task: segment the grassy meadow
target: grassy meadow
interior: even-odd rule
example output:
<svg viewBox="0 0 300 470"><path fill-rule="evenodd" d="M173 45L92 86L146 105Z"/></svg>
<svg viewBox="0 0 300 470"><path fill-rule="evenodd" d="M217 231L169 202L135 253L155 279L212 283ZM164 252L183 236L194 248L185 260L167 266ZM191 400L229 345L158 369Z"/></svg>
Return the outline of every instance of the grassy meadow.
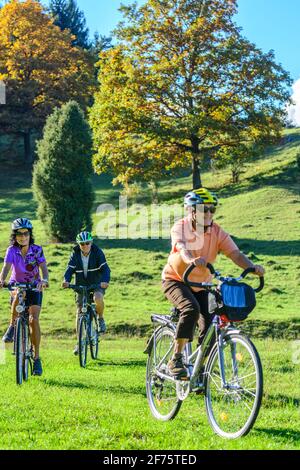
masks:
<svg viewBox="0 0 300 470"><path fill-rule="evenodd" d="M253 430L247 437L238 441L228 442L216 437L209 428L205 415L203 397L194 395L188 399L174 422L162 423L155 421L149 413L145 392L145 369L146 357L142 353L147 333L151 330L150 312L168 313L170 307L160 290L161 271L166 262L170 246L168 235L163 239L146 239L147 221L140 229L141 239L97 239L96 242L104 251L112 271L111 285L105 297L108 332L101 346L100 361L89 364L87 370L80 370L77 359L73 356L75 312L73 293L60 288L72 245L50 243L40 222L36 219L30 174L24 168L1 164L0 185L0 264L2 264L8 242L11 220L24 215L33 221L36 242L43 245L49 267L51 287L45 294L41 319L44 374L40 379L32 378L20 388L15 385L14 364L10 346L6 349L4 364L0 364L1 378L0 449L257 449L300 449L300 402L299 361L295 360L295 348L300 335L299 301L300 269L299 217L300 211L299 188L300 178L296 158L300 143L300 130L286 131L283 143L247 166L239 184L231 185L229 171L204 173L203 184L217 190L222 202L214 220L232 235L240 248L256 263L264 265L266 269L265 288L257 297L257 307L243 327L251 336L261 354L265 377L265 393L261 412ZM105 224L113 224L115 214L120 225L126 215L121 211L96 214L96 208L102 203L118 205L120 188L114 188L108 175L93 177L95 192L94 233L101 234ZM183 195L191 188L191 176L159 182L158 201L167 205L182 204ZM131 214L128 222L141 221L150 210L149 191L144 190L137 201L137 215ZM0 291L0 331L4 333L9 317L7 291ZM238 275L239 269L221 255L217 267L224 274Z"/></svg>

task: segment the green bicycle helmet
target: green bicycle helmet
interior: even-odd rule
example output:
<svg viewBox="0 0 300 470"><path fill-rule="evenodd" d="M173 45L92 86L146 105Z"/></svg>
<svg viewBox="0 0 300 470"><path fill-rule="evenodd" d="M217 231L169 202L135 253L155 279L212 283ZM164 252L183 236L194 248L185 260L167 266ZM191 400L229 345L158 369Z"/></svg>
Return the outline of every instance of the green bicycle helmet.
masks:
<svg viewBox="0 0 300 470"><path fill-rule="evenodd" d="M92 242L93 240L92 234L90 232L84 231L78 234L76 238L76 242L79 244L83 243Z"/></svg>

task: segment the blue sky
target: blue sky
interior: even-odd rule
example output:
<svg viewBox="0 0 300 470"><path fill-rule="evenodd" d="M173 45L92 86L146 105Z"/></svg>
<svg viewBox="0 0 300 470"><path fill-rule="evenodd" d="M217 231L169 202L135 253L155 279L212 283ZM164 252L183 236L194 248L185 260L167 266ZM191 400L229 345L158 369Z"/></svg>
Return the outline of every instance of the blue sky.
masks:
<svg viewBox="0 0 300 470"><path fill-rule="evenodd" d="M251 0L238 0L239 6L239 12L236 18L237 24L243 28L244 35L250 40L265 51L274 49L277 61L281 63L291 74L294 81L300 77L300 65L299 54L300 36L299 34L300 4L299 0ZM78 6L84 11L90 31L93 34L97 30L100 34L108 36L122 17L118 11L121 0L77 0ZM122 0L123 4L131 4L132 0ZM49 0L42 0L44 4L49 3ZM144 0L138 0L138 3L142 4Z"/></svg>

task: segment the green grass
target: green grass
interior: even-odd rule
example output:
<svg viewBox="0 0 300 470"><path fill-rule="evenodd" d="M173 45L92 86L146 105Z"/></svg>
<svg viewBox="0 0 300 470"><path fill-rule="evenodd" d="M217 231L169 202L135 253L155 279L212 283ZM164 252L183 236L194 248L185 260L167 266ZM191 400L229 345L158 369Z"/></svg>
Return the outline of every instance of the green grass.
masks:
<svg viewBox="0 0 300 470"><path fill-rule="evenodd" d="M165 449L295 449L300 448L300 431L295 422L299 419L299 397L295 392L299 387L299 366L292 364L290 343L285 341L260 340L256 342L263 361L265 378L265 390L262 408L254 428L245 438L234 441L223 440L215 435L209 427L205 411L203 396L191 395L183 405L175 421L164 423L155 420L150 413L145 392L145 372L146 356L142 354L145 340L120 338L101 342L101 359L95 362L89 359L86 371L80 368L78 359L72 355L73 343L68 340L56 341L47 339L43 341L44 374L42 378L30 377L27 383L18 388L14 382L14 357L7 351L7 363L1 366L0 426L1 430L0 448L5 449Z"/></svg>
<svg viewBox="0 0 300 470"><path fill-rule="evenodd" d="M168 239L151 240L145 239L96 240L104 250L112 271L111 285L105 298L107 323L110 332L129 336L105 341L100 365L89 366L87 371L80 370L76 360L71 354L74 331L75 306L73 292L60 290L60 285L72 245L50 244L43 227L35 215L36 206L31 189L31 175L25 168L2 165L0 185L0 264L7 248L11 221L18 216L28 216L34 223L36 243L43 244L50 271L51 288L45 294L41 320L43 336L42 355L46 371L41 379L32 378L29 383L18 389L14 384L14 367L12 355L7 354L7 363L1 367L1 429L0 448L14 448L53 449L57 448L140 449L285 449L299 447L299 431L295 424L299 419L299 366L292 361L292 340L299 338L300 327L299 310L300 259L299 224L300 205L299 196L300 176L295 162L300 140L299 129L285 132L285 142L247 166L239 185L230 185L230 172L203 174L203 184L218 190L222 202L216 214L216 221L233 236L240 248L254 261L266 267L266 288L257 297L257 307L243 327L255 340L261 350L266 379L265 397L259 419L250 435L241 441L227 442L215 437L209 429L201 398L192 398L187 402L174 422L163 424L152 419L149 413L144 390L145 357L141 353L144 340L128 338L132 335L144 335L150 328L150 312L168 313L170 307L160 289L161 272L167 260L170 244ZM118 204L119 188L112 187L110 176L94 176L95 204L93 213L94 231L103 225L103 215L96 214L97 206L104 203ZM191 188L191 176L159 183L159 202L170 205L182 202L183 194ZM8 294L3 290L0 294L0 330L4 331L8 321ZM216 266L225 274L238 275L239 269L221 255ZM146 214L150 206L149 193L144 191L137 202L146 206L142 214ZM137 220L133 214L129 221ZM145 226L141 233L145 235Z"/></svg>

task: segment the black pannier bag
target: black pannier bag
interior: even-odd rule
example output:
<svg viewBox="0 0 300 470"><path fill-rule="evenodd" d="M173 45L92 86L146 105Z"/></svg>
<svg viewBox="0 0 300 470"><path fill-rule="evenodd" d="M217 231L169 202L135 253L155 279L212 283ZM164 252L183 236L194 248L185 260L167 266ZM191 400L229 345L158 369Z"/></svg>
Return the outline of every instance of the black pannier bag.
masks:
<svg viewBox="0 0 300 470"><path fill-rule="evenodd" d="M253 288L245 283L239 282L233 280L231 281L226 281L221 284L216 293L209 293L209 309L210 313L220 315L224 314L232 321L244 321L256 306L255 292Z"/></svg>

